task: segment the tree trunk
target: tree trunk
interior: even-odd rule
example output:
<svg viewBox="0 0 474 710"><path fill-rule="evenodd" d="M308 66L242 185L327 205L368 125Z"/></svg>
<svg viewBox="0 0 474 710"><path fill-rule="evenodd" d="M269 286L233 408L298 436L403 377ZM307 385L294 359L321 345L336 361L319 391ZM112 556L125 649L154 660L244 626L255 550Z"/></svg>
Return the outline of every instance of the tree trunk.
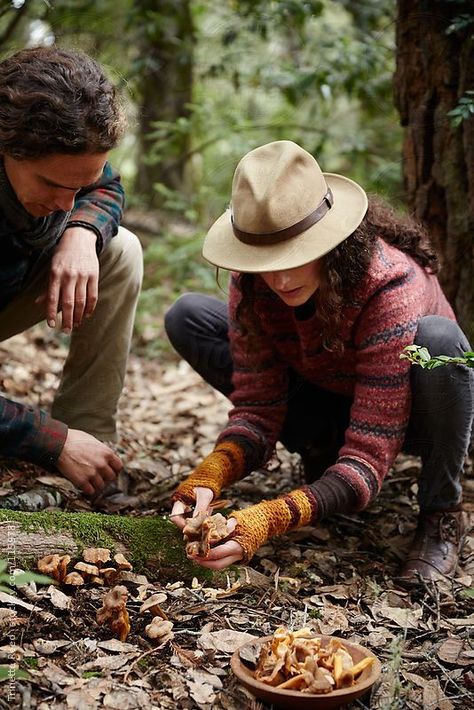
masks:
<svg viewBox="0 0 474 710"><path fill-rule="evenodd" d="M84 547L105 547L124 554L133 565L134 571L146 570L150 574L156 573L160 580L188 580L194 576L207 577L213 576L202 568L192 564L186 557L181 533L170 521L158 516L135 517L92 513L71 513L60 511L42 511L34 513L0 510L0 559L7 559L10 564L28 565L31 569L40 557L50 554L67 554L79 558Z"/></svg>
<svg viewBox="0 0 474 710"><path fill-rule="evenodd" d="M445 292L455 310L461 325L472 342L474 337L474 116L462 122L459 127L454 127L447 113L454 108L466 91L474 89L474 47L472 22L457 31L448 31L454 19L462 15L474 18L471 5L465 0L450 2L438 0L398 0L397 39L397 67L395 77L395 92L397 104L405 131L403 153L403 176L408 204L415 216L426 225L442 263L440 279Z"/></svg>
<svg viewBox="0 0 474 710"><path fill-rule="evenodd" d="M150 206L159 204L159 197L154 187L154 183L163 183L167 188L185 192L187 187L186 162L183 158L190 149L190 132L170 132L170 139L155 152L153 146L156 139L152 134L156 130L155 121L166 121L173 125L182 117L190 117L189 105L192 99L194 31L189 0L135 0L135 12L137 18L134 23L143 28L138 42L140 55L138 62L140 101L138 120L139 124L139 150L136 188Z"/></svg>

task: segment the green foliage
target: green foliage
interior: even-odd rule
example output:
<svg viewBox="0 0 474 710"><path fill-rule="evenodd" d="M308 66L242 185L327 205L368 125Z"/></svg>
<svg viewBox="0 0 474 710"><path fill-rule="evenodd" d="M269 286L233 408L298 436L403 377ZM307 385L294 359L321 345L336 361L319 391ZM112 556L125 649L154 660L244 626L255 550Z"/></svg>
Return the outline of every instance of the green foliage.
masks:
<svg viewBox="0 0 474 710"><path fill-rule="evenodd" d="M65 0L59 3L28 0L9 43L16 49L30 41L38 21L43 24L43 31L60 43L79 48L96 56L129 94L132 112L143 111L163 118L156 121L146 141L151 150L137 152L138 142L127 141L127 153L116 152L131 185L137 165L186 163L187 188L179 191L188 196L184 210L191 219L207 224L228 202L231 177L238 159L254 146L277 138L295 139L316 155L326 170L345 171L370 189L396 195L400 189L399 160L401 133L392 99L392 75L394 67L394 0L365 1L333 0L224 0L221 4L208 0L180 0L179 19L173 0L157 3L152 0L114 2L110 0ZM187 60L193 56L193 101L183 108L184 115L172 115L172 107L156 91L155 105L140 106L145 75L150 68L174 83L173 63ZM154 186L164 206L179 210L179 202L161 180ZM20 12L11 5L0 21L8 25ZM131 115L131 128L136 130L139 122ZM192 147L183 154L183 144Z"/></svg>
<svg viewBox="0 0 474 710"><path fill-rule="evenodd" d="M29 674L25 671L19 669L14 665L0 665L0 682L7 680L11 681L20 680L29 680L30 678Z"/></svg>
<svg viewBox="0 0 474 710"><path fill-rule="evenodd" d="M55 582L49 577L32 572L23 572L13 575L8 571L9 565L8 560L0 560L0 591L11 594L14 592L11 587L15 587L34 582L38 584L54 584Z"/></svg>
<svg viewBox="0 0 474 710"><path fill-rule="evenodd" d="M390 680L390 685L387 689L387 693L384 699L383 710L402 710L406 707L406 703L400 677L400 671L402 660L402 655L405 639L401 636L395 636L391 642L389 648L388 672L387 675Z"/></svg>
<svg viewBox="0 0 474 710"><path fill-rule="evenodd" d="M449 111L447 115L451 118L451 123L453 127L458 127L463 121L474 117L474 90L468 90L460 100L455 108Z"/></svg>
<svg viewBox="0 0 474 710"><path fill-rule="evenodd" d="M191 147L185 157L192 176L195 215L198 221L207 224L224 208L229 199L232 174L239 159L249 150L267 141L286 138L299 142L316 156L326 171L346 172L371 190L395 196L400 191L400 160L401 131L392 100L392 78L394 62L393 2L385 0L370 8L369 16L357 16L358 26L349 5L331 0L316 2L294 2L275 0L271 2L228 1L219 4L204 0L192 3L195 33L193 102L187 106L189 113L175 120L162 120L154 123L152 147L146 158L147 162L166 161L183 141L183 135L189 135Z"/></svg>
<svg viewBox="0 0 474 710"><path fill-rule="evenodd" d="M22 663L23 665L29 667L27 668L37 669L39 664L39 659L35 657L29 657L27 656L22 659Z"/></svg>
<svg viewBox="0 0 474 710"><path fill-rule="evenodd" d="M451 22L446 31L446 34L457 34L464 31L468 29L474 29L474 14L460 14L453 18L452 22Z"/></svg>
<svg viewBox="0 0 474 710"><path fill-rule="evenodd" d="M184 226L182 222L170 226L167 230L161 233L159 238L151 240L144 251L144 280L137 311L135 326L136 332L136 350L147 357L161 357L170 352L171 348L163 332L163 319L164 311L183 293L190 291L198 291L225 298L224 289L228 278L227 271L217 279L215 271L201 258L202 232L195 232L193 228ZM176 207L183 200L179 193L170 193L176 201Z"/></svg>
<svg viewBox="0 0 474 710"><path fill-rule="evenodd" d="M229 203L233 171L241 157L251 149L270 140L289 139L299 143L316 156L324 170L344 173L363 184L369 192L378 192L397 202L401 191L400 153L402 132L392 98L395 38L395 0L222 0L180 0L176 7L173 0L124 0L118 4L115 0L63 0L57 3L28 0L19 23L10 32L0 52L30 44L40 22L43 34L61 44L89 52L105 65L108 73L129 98L130 129L123 143L113 152L112 161L121 172L127 192L127 204L136 207L147 204L152 190L158 197L160 208L194 225L185 236L173 225L159 233L145 251L145 283L137 318L138 341L153 342L157 337L165 348L161 324L163 311L182 291L197 290L220 294L212 269L200 259L201 235ZM173 103L172 97L188 96L177 64L187 62L191 56L193 64L191 101ZM3 17L0 13L0 35L19 13L11 6ZM183 167L182 185L165 179L176 166ZM153 118L151 131L143 136L143 114ZM162 175L147 173L150 167L167 166ZM148 176L138 192L137 174ZM151 73L156 72L158 84L146 83Z"/></svg>
<svg viewBox="0 0 474 710"><path fill-rule="evenodd" d="M413 364L419 365L424 369L430 370L442 366L450 364L462 364L470 367L474 367L474 352L467 351L460 357L453 357L442 355L432 357L427 348L414 345L404 347L404 351L400 355L400 359L404 359L408 360Z"/></svg>

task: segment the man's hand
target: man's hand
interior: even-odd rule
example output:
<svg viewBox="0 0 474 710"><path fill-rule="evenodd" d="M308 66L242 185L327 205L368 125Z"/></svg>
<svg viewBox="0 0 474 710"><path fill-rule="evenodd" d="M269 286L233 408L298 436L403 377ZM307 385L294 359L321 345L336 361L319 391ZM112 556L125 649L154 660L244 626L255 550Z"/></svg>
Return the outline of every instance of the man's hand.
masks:
<svg viewBox="0 0 474 710"><path fill-rule="evenodd" d="M99 493L109 482L114 480L123 467L121 460L109 447L91 435L79 430L69 429L65 444L56 464L59 471L86 495L94 495Z"/></svg>
<svg viewBox="0 0 474 710"><path fill-rule="evenodd" d="M71 330L81 324L84 318L90 316L93 312L97 303L98 295L99 263L96 251L96 234L90 229L79 227L69 227L64 233L54 252L51 264L49 281L47 293L39 297L36 301L46 300L46 312L47 322L50 327L55 327L58 310L62 310L62 331L70 335Z"/></svg>
<svg viewBox="0 0 474 710"><path fill-rule="evenodd" d="M194 490L196 499L195 506L193 513L193 517L203 510L208 511L214 496L213 491L207 488L201 487L196 487ZM173 506L170 516L171 519L181 530L185 527L186 519L184 515L186 508L185 504L181 501L176 501Z"/></svg>

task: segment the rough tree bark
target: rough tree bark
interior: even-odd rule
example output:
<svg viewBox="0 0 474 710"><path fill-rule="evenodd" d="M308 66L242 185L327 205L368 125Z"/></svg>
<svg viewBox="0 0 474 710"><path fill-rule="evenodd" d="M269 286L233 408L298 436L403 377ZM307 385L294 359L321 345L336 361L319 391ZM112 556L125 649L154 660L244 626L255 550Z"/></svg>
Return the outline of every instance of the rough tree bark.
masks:
<svg viewBox="0 0 474 710"><path fill-rule="evenodd" d="M474 18L473 5L465 0L447 2L443 0L398 0L397 39L397 67L395 77L395 96L405 133L403 152L403 174L407 200L412 211L428 228L442 262L440 278L445 292L470 340L474 344L474 117L464 121L455 129L446 113L454 108L466 91L474 89L474 24L468 24L458 31L448 31L454 20L461 15Z"/></svg>
<svg viewBox="0 0 474 710"><path fill-rule="evenodd" d="M189 135L184 133L177 137L169 147L169 157L163 160L148 162L153 141L154 121L176 122L180 117L189 117L189 105L192 99L194 31L189 0L135 0L135 14L140 19L139 56L138 60L140 101L138 120L139 124L139 166L135 188L151 206L158 201L153 186L157 181L174 190L184 191L186 187L186 166L181 157L189 151Z"/></svg>

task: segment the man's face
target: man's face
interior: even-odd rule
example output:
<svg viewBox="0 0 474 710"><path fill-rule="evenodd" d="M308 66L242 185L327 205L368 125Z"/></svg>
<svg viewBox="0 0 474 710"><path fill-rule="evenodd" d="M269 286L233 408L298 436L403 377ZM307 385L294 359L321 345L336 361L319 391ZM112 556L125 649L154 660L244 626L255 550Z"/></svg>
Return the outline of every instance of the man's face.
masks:
<svg viewBox="0 0 474 710"><path fill-rule="evenodd" d="M82 188L92 184L101 177L108 153L98 154L87 154L71 155L55 154L36 159L19 160L7 155L4 156L4 163L7 176L18 199L26 210L34 217L44 217L56 211L68 211L72 209L77 192Z"/></svg>

